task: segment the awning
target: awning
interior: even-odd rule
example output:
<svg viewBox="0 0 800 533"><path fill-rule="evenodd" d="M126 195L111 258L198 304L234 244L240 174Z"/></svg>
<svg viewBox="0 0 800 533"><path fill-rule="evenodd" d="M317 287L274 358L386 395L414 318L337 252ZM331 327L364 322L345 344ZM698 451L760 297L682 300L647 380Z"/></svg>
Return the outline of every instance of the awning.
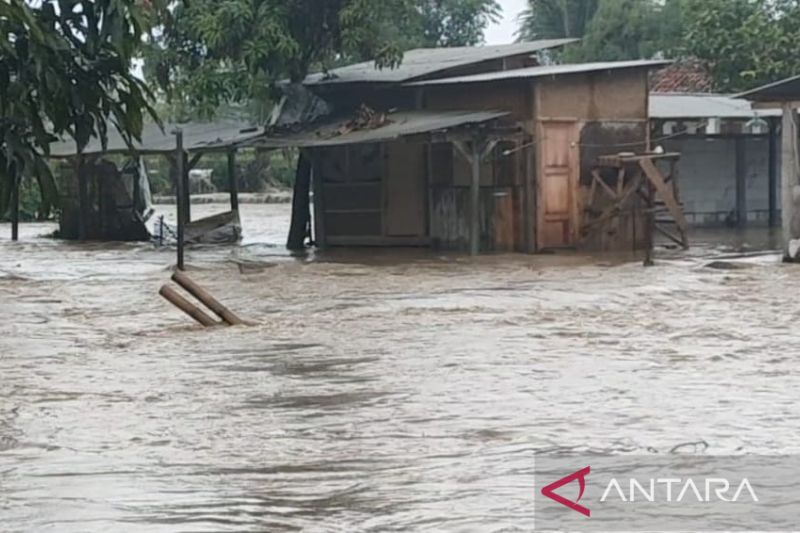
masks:
<svg viewBox="0 0 800 533"><path fill-rule="evenodd" d="M252 127L249 123L237 121L221 121L212 123L165 124L163 130L155 123L147 123L143 129L140 142L134 141L133 150L126 144L122 137L111 124L109 124L107 149L103 150L100 140L96 138L92 139L82 153L86 155L97 154L125 154L133 152L144 154L162 154L175 151L176 145L175 130L179 128L183 131L185 150L189 152L224 150L232 148L241 143L263 134L264 129L260 127ZM76 156L76 146L73 139L52 143L50 148L52 157L59 158Z"/></svg>
<svg viewBox="0 0 800 533"><path fill-rule="evenodd" d="M384 142L408 136L446 131L492 121L508 115L508 112L498 111L412 111L387 113L385 123L379 127L358 129L349 129L350 118L332 121L298 132L294 132L283 135L267 135L252 139L241 145L265 148L314 147L336 146L352 144Z"/></svg>

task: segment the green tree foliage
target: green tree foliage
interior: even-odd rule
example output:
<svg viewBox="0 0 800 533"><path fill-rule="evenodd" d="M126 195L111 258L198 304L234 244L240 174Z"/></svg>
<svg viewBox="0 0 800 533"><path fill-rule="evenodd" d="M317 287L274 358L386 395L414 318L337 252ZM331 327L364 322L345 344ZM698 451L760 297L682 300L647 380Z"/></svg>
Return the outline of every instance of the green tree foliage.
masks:
<svg viewBox="0 0 800 533"><path fill-rule="evenodd" d="M144 112L150 110L147 100L148 92L143 82L131 74L131 62L138 48L146 19L132 0L43 0L35 3L22 0L4 0L0 5L0 29L5 37L0 42L0 207L0 214L6 213L12 183L20 178L35 177L43 194L44 212L54 207L57 195L46 159L50 142L57 137L69 136L75 140L77 149L82 150L94 135L106 139L108 118L126 139L137 138L141 132Z"/></svg>
<svg viewBox="0 0 800 533"><path fill-rule="evenodd" d="M179 114L210 116L227 104L251 101L268 102L274 95L274 83L282 79L301 81L310 70L327 68L355 60L375 59L378 68L390 68L402 60L402 50L417 46L446 46L475 44L481 40L484 28L499 12L498 4L492 0L190 0L160 10L161 26L151 33L146 56L146 76L157 81Z"/></svg>
<svg viewBox="0 0 800 533"><path fill-rule="evenodd" d="M680 0L667 0L663 2L656 0L530 0L529 7L522 15L519 36L524 39L573 37L582 38L581 42L568 48L562 58L569 61L623 60L650 57L670 49L680 37Z"/></svg>
<svg viewBox="0 0 800 533"><path fill-rule="evenodd" d="M561 55L565 61L588 61L664 57L678 59L682 57L698 58L708 64L718 90L737 91L800 73L800 54L795 53L796 43L800 42L800 0L529 0L529 6L522 16L519 34L522 39L564 37L581 37L581 43L570 47Z"/></svg>
<svg viewBox="0 0 800 533"><path fill-rule="evenodd" d="M484 31L489 23L497 20L500 15L500 7L495 0L418 0L408 19L417 21L416 27L410 27L409 48L416 47L437 47L470 46L482 43Z"/></svg>
<svg viewBox="0 0 800 533"><path fill-rule="evenodd" d="M529 40L584 37L589 24L598 8L599 0L529 0L529 6L521 15L520 19L521 25L518 33L521 40Z"/></svg>
<svg viewBox="0 0 800 533"><path fill-rule="evenodd" d="M800 56L797 52L797 44L800 40L800 6L797 0L685 0L685 22L686 28L682 53L700 58L708 63L718 88L724 91L740 91L800 73Z"/></svg>

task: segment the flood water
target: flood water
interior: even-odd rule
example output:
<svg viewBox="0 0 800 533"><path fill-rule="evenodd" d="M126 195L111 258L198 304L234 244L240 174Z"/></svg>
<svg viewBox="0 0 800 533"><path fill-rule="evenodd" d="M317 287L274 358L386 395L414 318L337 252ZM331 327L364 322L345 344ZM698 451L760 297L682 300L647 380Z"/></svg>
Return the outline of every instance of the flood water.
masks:
<svg viewBox="0 0 800 533"><path fill-rule="evenodd" d="M156 291L169 280L175 251L144 244L73 244L38 237L54 226L26 223L19 243L10 243L8 225L0 225L0 530L76 532L337 531L528 531L533 528L533 456L567 450L663 455L687 443L697 443L697 454L799 453L800 266L782 265L776 252L731 259L737 251L770 248L762 233L700 235L689 252L661 251L652 269L629 257L539 256L508 255L477 258L429 253L367 250L294 258L283 250L290 208L286 205L243 205L246 241L239 247L192 249L188 254L189 274L241 315L259 322L259 326L202 330L160 298ZM192 206L196 217L225 207ZM724 259L736 268L707 268L710 262Z"/></svg>

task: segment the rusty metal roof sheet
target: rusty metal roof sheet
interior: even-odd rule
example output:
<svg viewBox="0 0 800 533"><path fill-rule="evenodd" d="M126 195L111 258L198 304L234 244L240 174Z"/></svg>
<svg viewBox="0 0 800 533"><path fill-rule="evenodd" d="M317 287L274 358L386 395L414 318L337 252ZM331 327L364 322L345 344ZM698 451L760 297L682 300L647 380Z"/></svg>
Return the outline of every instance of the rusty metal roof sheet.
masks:
<svg viewBox="0 0 800 533"><path fill-rule="evenodd" d="M262 134L265 128L251 126L245 122L227 120L211 123L165 124L163 130L156 124L148 122L143 129L141 142L134 142L133 150L128 146L113 126L109 125L107 149L103 150L100 140L93 138L83 152L84 155L97 154L106 154L138 152L144 154L168 153L174 151L176 146L174 131L179 128L183 131L185 148L188 152L223 150ZM51 157L70 157L76 155L76 145L72 139L51 143Z"/></svg>
<svg viewBox="0 0 800 533"><path fill-rule="evenodd" d="M728 95L715 94L651 93L649 100L650 117L656 119L699 119L710 118L733 119L750 119L758 117L779 116L781 111L771 110L754 110L748 101Z"/></svg>
<svg viewBox="0 0 800 533"><path fill-rule="evenodd" d="M401 83L410 81L443 71L495 59L500 59L517 55L530 54L576 42L579 39L551 39L505 45L416 49L405 52L402 63L396 68L377 69L374 61L364 62L333 69L325 73L310 74L303 83L312 86L318 85L356 83Z"/></svg>
<svg viewBox="0 0 800 533"><path fill-rule="evenodd" d="M245 145L267 148L304 147L320 147L364 143L385 142L412 135L444 131L458 127L483 123L509 115L503 111L408 111L388 114L386 123L379 127L361 129L340 133L350 119L329 122L304 131L282 135L275 134L262 136L248 141Z"/></svg>
<svg viewBox="0 0 800 533"><path fill-rule="evenodd" d="M448 85L452 84L475 83L514 79L534 78L582 73L607 71L636 68L657 68L671 63L670 61L658 60L633 60L629 61L619 61L584 63L556 65L546 65L517 69L484 73L480 74L439 79L414 82L405 84L409 86Z"/></svg>

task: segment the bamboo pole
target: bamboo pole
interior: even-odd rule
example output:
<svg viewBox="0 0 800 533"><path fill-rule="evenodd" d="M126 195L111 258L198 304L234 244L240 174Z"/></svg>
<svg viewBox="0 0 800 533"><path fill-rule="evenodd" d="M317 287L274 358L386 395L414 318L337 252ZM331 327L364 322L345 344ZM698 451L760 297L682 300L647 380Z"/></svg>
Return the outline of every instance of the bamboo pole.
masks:
<svg viewBox="0 0 800 533"><path fill-rule="evenodd" d="M174 281L206 306L224 321L231 325L243 325L246 323L201 287L182 272L177 271L172 275L172 280Z"/></svg>
<svg viewBox="0 0 800 533"><path fill-rule="evenodd" d="M205 327L211 327L219 324L214 319L209 316L201 309L187 300L174 289L167 285L165 285L160 288L159 294L182 311Z"/></svg>

